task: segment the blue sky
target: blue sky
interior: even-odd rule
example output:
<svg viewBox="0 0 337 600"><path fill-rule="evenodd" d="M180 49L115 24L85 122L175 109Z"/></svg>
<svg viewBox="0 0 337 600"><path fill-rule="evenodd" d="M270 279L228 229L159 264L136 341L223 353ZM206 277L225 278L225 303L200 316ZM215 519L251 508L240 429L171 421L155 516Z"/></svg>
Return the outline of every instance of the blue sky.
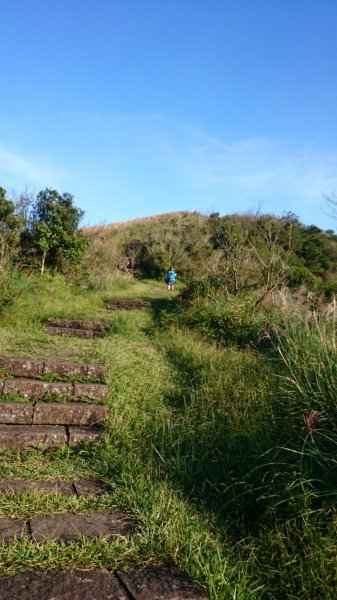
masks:
<svg viewBox="0 0 337 600"><path fill-rule="evenodd" d="M0 106L0 184L9 194L21 192L26 186L35 193L47 186L74 194L75 204L86 211L84 224L106 223L175 210L217 211L221 214L259 210L276 214L292 211L306 224L314 223L325 229L337 229L337 223L329 216L325 197L337 192L337 0L10 0L0 0L1 36L0 68L2 88Z"/></svg>

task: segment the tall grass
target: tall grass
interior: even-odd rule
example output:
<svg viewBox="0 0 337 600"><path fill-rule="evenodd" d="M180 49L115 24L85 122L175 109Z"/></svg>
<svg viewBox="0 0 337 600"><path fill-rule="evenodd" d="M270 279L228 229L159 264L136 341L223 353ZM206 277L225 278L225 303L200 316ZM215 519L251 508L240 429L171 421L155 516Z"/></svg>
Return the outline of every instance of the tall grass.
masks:
<svg viewBox="0 0 337 600"><path fill-rule="evenodd" d="M311 488L315 493L315 506L320 507L327 504L335 506L337 499L337 427L337 358L336 329L337 307L333 302L327 311L303 314L285 324L283 331L279 332L277 348L285 368L281 383L284 393L284 398L289 414L289 421L295 429L300 430L299 439L301 446L291 451L298 453L303 476L311 481Z"/></svg>
<svg viewBox="0 0 337 600"><path fill-rule="evenodd" d="M285 391L294 399L294 405L290 410L302 413L314 410L324 412L327 418L335 422L337 417L337 400L336 396L337 376L337 341L336 336L337 314L337 306L333 304L328 314L316 312L312 313L298 314L295 319L288 322L278 336L277 348L287 371Z"/></svg>

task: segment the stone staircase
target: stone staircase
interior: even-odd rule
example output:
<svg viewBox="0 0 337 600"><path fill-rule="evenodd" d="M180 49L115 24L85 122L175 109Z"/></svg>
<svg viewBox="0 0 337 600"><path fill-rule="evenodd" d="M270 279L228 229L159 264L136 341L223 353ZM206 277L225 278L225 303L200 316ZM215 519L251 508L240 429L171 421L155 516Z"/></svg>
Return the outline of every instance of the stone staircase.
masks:
<svg viewBox="0 0 337 600"><path fill-rule="evenodd" d="M99 439L104 433L102 426L108 415L107 406L101 403L107 398L108 388L104 383L86 383L71 381L46 381L37 378L53 374L63 378L70 375L85 377L89 374L102 380L106 368L102 365L72 364L23 359L1 356L0 367L4 374L0 381L0 452L6 449L19 450L34 448L56 448L64 444L72 447L80 443Z"/></svg>
<svg viewBox="0 0 337 600"><path fill-rule="evenodd" d="M8 450L51 449L65 444L70 447L100 439L104 434L104 423L109 415L105 401L109 390L104 382L106 370L104 365L67 362L60 362L0 356L0 451ZM0 578L0 597L9 600L206 600L206 596L194 586L193 582L172 565L157 565L138 568L134 567L126 573L116 570L98 569L48 572L28 571ZM138 525L134 518L123 510L100 509L80 512L65 511L49 514L37 514L23 518L9 517L0 517L0 544L7 544L15 540L39 545L45 542L81 544L84 539L121 540L137 531ZM79 498L114 494L113 488L104 482L95 479L33 478L7 478L0 480L0 494L23 494L32 489L37 493ZM50 319L46 333L66 335L78 335L72 332L87 332L86 337L100 337L106 334L107 327L100 328L96 322L68 320ZM90 378L92 381L78 382L75 378ZM55 381L45 380L50 377L59 379Z"/></svg>
<svg viewBox="0 0 337 600"><path fill-rule="evenodd" d="M44 332L50 335L57 335L81 337L91 338L104 337L110 328L110 324L102 322L55 318L48 318L48 326L44 328Z"/></svg>

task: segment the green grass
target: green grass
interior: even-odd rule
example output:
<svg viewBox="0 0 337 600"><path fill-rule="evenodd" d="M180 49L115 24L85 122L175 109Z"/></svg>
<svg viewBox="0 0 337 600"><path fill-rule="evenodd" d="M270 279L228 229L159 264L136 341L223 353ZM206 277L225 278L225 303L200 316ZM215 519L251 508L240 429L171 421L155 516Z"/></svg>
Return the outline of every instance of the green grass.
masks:
<svg viewBox="0 0 337 600"><path fill-rule="evenodd" d="M51 452L3 453L0 468L0 477L93 476L113 484L114 493L97 498L79 499L27 492L20 497L16 494L0 494L0 514L28 516L32 514L117 507L129 511L140 522L136 535L120 542L86 541L79 545L47 543L36 546L29 542L5 544L0 549L0 573L9 574L32 568L43 570L102 567L125 568L135 563L145 564L172 560L207 590L211 600L309 598L319 595L329 599L334 597L336 574L336 515L333 495L322 497L330 488L318 484L318 465L325 469L325 482L334 475L333 453L324 461L329 448L321 448L318 432L308 437L302 418L302 405L296 403L287 369L267 354L231 346L222 348L173 322L165 328L156 326L158 310L171 302L164 285L156 282L115 280L103 289L67 287L61 279L34 283L1 317L0 353L39 357L63 354L67 359L107 363L108 401L110 414L107 436L95 445ZM52 338L42 333L43 323L47 316L109 319L113 328L107 337L98 339ZM102 303L106 297L153 298L153 309L129 311L105 311ZM308 363L314 349L303 341ZM312 394L315 380L310 378ZM292 378L296 370L292 362Z"/></svg>

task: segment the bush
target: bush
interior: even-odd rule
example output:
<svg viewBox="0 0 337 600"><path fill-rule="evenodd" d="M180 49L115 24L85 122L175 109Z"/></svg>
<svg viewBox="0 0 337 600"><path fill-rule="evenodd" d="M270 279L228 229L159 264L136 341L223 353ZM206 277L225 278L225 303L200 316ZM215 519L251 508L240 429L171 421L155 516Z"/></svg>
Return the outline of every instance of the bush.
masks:
<svg viewBox="0 0 337 600"><path fill-rule="evenodd" d="M224 345L250 346L257 348L270 347L270 336L264 335L271 319L272 308L261 305L258 310L254 308L254 300L249 296L228 296L224 280L220 277L211 275L200 279L192 281L182 292L170 309L163 311L160 316L162 326L175 323L181 326L196 330L209 340L213 340Z"/></svg>

